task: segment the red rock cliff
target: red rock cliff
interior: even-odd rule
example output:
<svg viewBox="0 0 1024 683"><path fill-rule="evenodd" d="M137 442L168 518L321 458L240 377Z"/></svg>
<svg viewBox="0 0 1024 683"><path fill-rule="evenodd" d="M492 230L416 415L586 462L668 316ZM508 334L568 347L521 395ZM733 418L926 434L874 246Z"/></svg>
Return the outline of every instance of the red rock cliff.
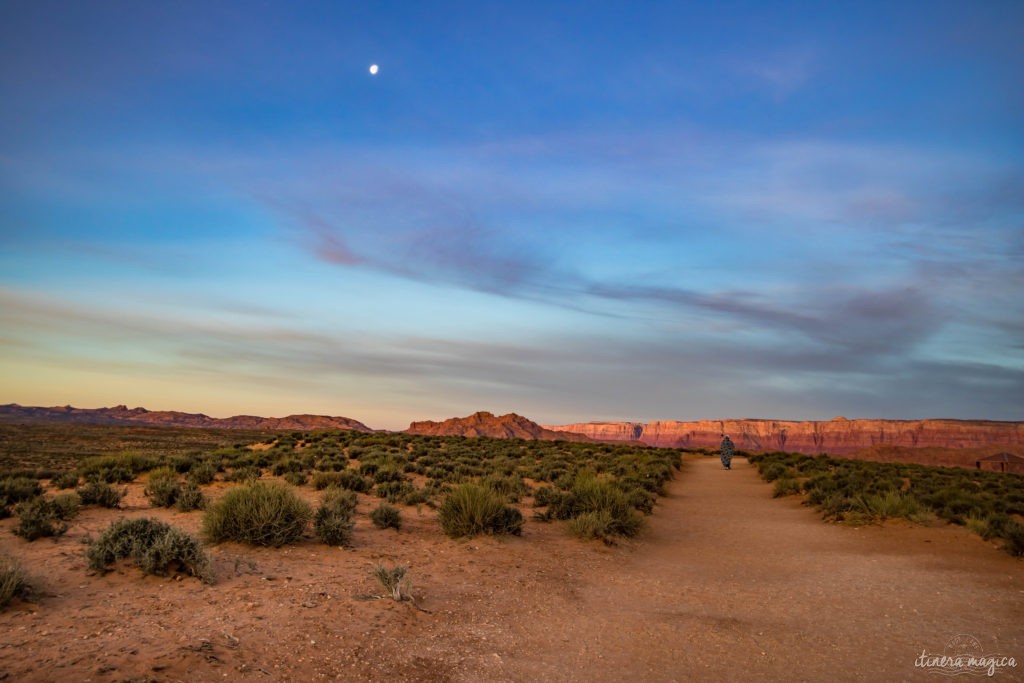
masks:
<svg viewBox="0 0 1024 683"><path fill-rule="evenodd" d="M751 451L781 450L814 454L825 453L840 455L881 444L908 447L974 448L997 444L1024 445L1024 422L932 419L920 420L886 420L837 418L827 421L789 421L752 419L687 421L657 421L649 423L615 422L582 423L545 427L552 430L578 433L595 439L609 441L638 441L652 446L698 448L718 448L723 433L728 434L739 449Z"/></svg>
<svg viewBox="0 0 1024 683"><path fill-rule="evenodd" d="M526 418L514 413L496 417L491 413L482 411L463 418L451 418L442 422L422 421L411 423L406 433L419 435L509 438L516 438L532 440L552 440L589 441L589 438L581 434L544 428Z"/></svg>

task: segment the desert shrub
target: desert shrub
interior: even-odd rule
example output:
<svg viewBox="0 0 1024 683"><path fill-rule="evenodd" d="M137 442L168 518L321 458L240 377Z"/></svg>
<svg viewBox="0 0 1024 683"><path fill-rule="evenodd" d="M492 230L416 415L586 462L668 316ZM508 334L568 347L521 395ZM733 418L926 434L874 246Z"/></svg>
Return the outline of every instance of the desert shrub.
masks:
<svg viewBox="0 0 1024 683"><path fill-rule="evenodd" d="M853 509L854 505L851 499L839 492L833 492L824 494L818 506L823 516L827 519L833 519L837 521L842 521L849 512Z"/></svg>
<svg viewBox="0 0 1024 683"><path fill-rule="evenodd" d="M209 559L198 540L193 536L156 519L147 518L123 519L114 522L94 541L90 543L86 553L90 568L96 571L105 572L109 566L119 559L128 558L147 574L166 575L170 570L179 569L208 583L213 579Z"/></svg>
<svg viewBox="0 0 1024 683"><path fill-rule="evenodd" d="M1024 556L1024 525L1012 519L1005 527L1002 533L1004 540L1003 550L1015 557L1020 557Z"/></svg>
<svg viewBox="0 0 1024 683"><path fill-rule="evenodd" d="M285 458L274 463L271 467L271 473L276 476L282 476L289 472L304 472L308 470L308 465L302 458Z"/></svg>
<svg viewBox="0 0 1024 683"><path fill-rule="evenodd" d="M446 496L439 510L439 521L445 533L452 537L471 536L487 533L520 535L522 526L522 514L514 508L515 514L507 512L504 499L492 490L475 484L463 484L453 488Z"/></svg>
<svg viewBox="0 0 1024 683"><path fill-rule="evenodd" d="M187 480L201 486L211 484L215 477L217 471L217 467L213 462L203 461L205 462L196 463L192 465L188 472Z"/></svg>
<svg viewBox="0 0 1024 683"><path fill-rule="evenodd" d="M352 517L357 501L356 493L333 487L328 489L321 499L321 503L314 516L314 529L317 536L322 542L328 545L343 546L350 546L354 525Z"/></svg>
<svg viewBox="0 0 1024 683"><path fill-rule="evenodd" d="M78 512L78 498L73 494L62 496L60 501L40 496L32 500L19 503L16 509L19 523L12 532L30 541L43 537L61 536L68 528L66 521L72 518Z"/></svg>
<svg viewBox="0 0 1024 683"><path fill-rule="evenodd" d="M356 471L352 469L348 469L341 472L341 480L340 484L343 488L360 493L368 493L371 489L373 485L372 479L362 476Z"/></svg>
<svg viewBox="0 0 1024 683"><path fill-rule="evenodd" d="M780 477L784 476L788 471L787 467L783 464L779 462L771 462L765 461L758 464L759 472L764 480L768 482L774 481Z"/></svg>
<svg viewBox="0 0 1024 683"><path fill-rule="evenodd" d="M630 505L624 493L611 480L584 475L580 475L573 486L571 493L574 499L574 506L577 512L574 517L587 513L596 513L607 512L611 520L606 528L606 535L632 536L638 533L643 524L643 519Z"/></svg>
<svg viewBox="0 0 1024 683"><path fill-rule="evenodd" d="M431 498L426 489L419 489L412 487L401 499L402 504L411 506L416 505L431 504Z"/></svg>
<svg viewBox="0 0 1024 683"><path fill-rule="evenodd" d="M378 484L393 482L397 483L405 481L405 477L401 470L391 466L378 469L373 473L373 481Z"/></svg>
<svg viewBox="0 0 1024 683"><path fill-rule="evenodd" d="M177 471L167 466L150 471L147 484L144 490L144 495L149 499L152 506L157 507L172 507L182 491Z"/></svg>
<svg viewBox="0 0 1024 683"><path fill-rule="evenodd" d="M568 525L570 532L577 537L589 540L596 539L610 539L613 535L610 531L613 525L613 518L607 510L585 512L571 519Z"/></svg>
<svg viewBox="0 0 1024 683"><path fill-rule="evenodd" d="M892 488L883 493L859 496L853 499L853 510L874 519L891 519L897 517L913 520L926 511L918 500L896 488Z"/></svg>
<svg viewBox="0 0 1024 683"><path fill-rule="evenodd" d="M274 482L261 482L257 481L227 491L220 500L206 509L202 525L204 536L212 542L239 541L259 545L276 547L299 540L314 513L309 504L297 497L290 487Z"/></svg>
<svg viewBox="0 0 1024 683"><path fill-rule="evenodd" d="M415 486L406 481L387 481L376 485L375 490L376 496L384 499L391 503L395 503L400 501L406 496L415 491Z"/></svg>
<svg viewBox="0 0 1024 683"><path fill-rule="evenodd" d="M233 470L224 477L226 481L238 483L241 482L249 482L257 480L262 476L262 471L257 465L246 465Z"/></svg>
<svg viewBox="0 0 1024 683"><path fill-rule="evenodd" d="M18 562L8 556L0 554L0 609L4 608L14 596L24 596L31 588L26 574Z"/></svg>
<svg viewBox="0 0 1024 683"><path fill-rule="evenodd" d="M114 489L110 484L98 481L92 481L77 489L77 493L83 505L96 505L108 508L116 508L119 504L126 492Z"/></svg>
<svg viewBox="0 0 1024 683"><path fill-rule="evenodd" d="M308 481L308 477L305 471L288 471L283 476L284 481L294 486L302 486Z"/></svg>
<svg viewBox="0 0 1024 683"><path fill-rule="evenodd" d="M88 481L98 481L108 483L127 483L133 480L137 474L151 469L157 465L154 457L132 452L118 454L98 456L87 458L81 462L78 469L82 476Z"/></svg>
<svg viewBox="0 0 1024 683"><path fill-rule="evenodd" d="M59 474L50 483L57 489L71 489L77 487L80 480L80 478L77 472L72 471Z"/></svg>
<svg viewBox="0 0 1024 683"><path fill-rule="evenodd" d="M534 507L544 507L550 505L558 499L558 492L553 486L539 486L534 492Z"/></svg>
<svg viewBox="0 0 1024 683"><path fill-rule="evenodd" d="M330 487L342 487L342 484L344 471L318 471L313 476L312 482L315 489L320 490Z"/></svg>
<svg viewBox="0 0 1024 683"><path fill-rule="evenodd" d="M187 512L195 510L204 509L207 501L200 488L195 482L190 481L182 485L174 503L176 509L182 512Z"/></svg>
<svg viewBox="0 0 1024 683"><path fill-rule="evenodd" d="M42 488L38 480L25 477L8 477L0 480L0 507L5 507L23 501L31 500L42 494Z"/></svg>
<svg viewBox="0 0 1024 683"><path fill-rule="evenodd" d="M78 514L81 504L81 500L77 493L72 492L55 496L50 501L60 520L71 520Z"/></svg>
<svg viewBox="0 0 1024 683"><path fill-rule="evenodd" d="M656 498L655 494L644 488L634 486L630 488L624 488L623 491L626 497L628 504L633 508L645 514L652 514L654 509Z"/></svg>
<svg viewBox="0 0 1024 683"><path fill-rule="evenodd" d="M494 491L500 495L508 502L518 502L522 496L530 492L529 488L518 474L500 474L496 473L481 478L480 484Z"/></svg>
<svg viewBox="0 0 1024 683"><path fill-rule="evenodd" d="M400 509L386 503L382 503L370 512L370 518L375 527L382 529L393 528L399 531L402 523Z"/></svg>
<svg viewBox="0 0 1024 683"><path fill-rule="evenodd" d="M802 490L802 483L797 479L791 476L784 476L776 479L773 491L773 497L781 497L799 494Z"/></svg>

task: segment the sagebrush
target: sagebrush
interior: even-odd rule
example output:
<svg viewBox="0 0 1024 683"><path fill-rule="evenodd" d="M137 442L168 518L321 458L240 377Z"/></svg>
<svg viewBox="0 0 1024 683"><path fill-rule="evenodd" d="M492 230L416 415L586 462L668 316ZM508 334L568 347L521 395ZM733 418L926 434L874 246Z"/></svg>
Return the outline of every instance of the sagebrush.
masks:
<svg viewBox="0 0 1024 683"><path fill-rule="evenodd" d="M147 574L166 575L171 571L180 570L211 584L213 580L210 561L197 538L184 531L152 518L122 518L112 523L98 538L90 543L86 553L90 569L105 573L112 563L126 557Z"/></svg>
<svg viewBox="0 0 1024 683"><path fill-rule="evenodd" d="M297 541L303 534L314 513L309 504L297 497L290 486L276 482L256 481L227 491L215 504L208 506L203 518L202 529L204 537L211 542L238 541L255 545L277 547Z"/></svg>

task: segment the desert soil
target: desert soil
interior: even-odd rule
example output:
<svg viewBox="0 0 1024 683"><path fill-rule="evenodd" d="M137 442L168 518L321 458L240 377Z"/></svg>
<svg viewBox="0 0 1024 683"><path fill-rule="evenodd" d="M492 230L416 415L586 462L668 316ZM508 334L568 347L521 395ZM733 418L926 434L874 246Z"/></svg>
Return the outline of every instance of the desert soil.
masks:
<svg viewBox="0 0 1024 683"><path fill-rule="evenodd" d="M441 534L433 511L405 508L403 530L376 530L361 513L352 550L324 546L311 537L296 545L272 550L225 543L211 548L218 583L207 586L190 577L152 577L126 564L103 576L88 574L81 540L104 529L117 515L156 516L195 533L202 514L149 509L139 484L133 484L122 512L85 508L64 537L26 542L10 533L14 520L0 521L0 550L19 558L40 589L30 601L15 600L0 616L0 681L318 681L675 681L704 680L753 681L936 680L914 662L923 652L940 653L961 633L977 640L985 654L1011 656L1021 663L996 674L1003 681L1024 679L1024 564L960 528L895 524L856 528L822 522L814 511L791 499L771 499L771 489L742 458L727 472L713 458L688 460L638 538L613 547L571 539L563 525L528 521L522 537L451 540ZM416 604L364 597L383 592L369 573L377 563L409 565ZM313 502L320 495L307 486L298 489Z"/></svg>

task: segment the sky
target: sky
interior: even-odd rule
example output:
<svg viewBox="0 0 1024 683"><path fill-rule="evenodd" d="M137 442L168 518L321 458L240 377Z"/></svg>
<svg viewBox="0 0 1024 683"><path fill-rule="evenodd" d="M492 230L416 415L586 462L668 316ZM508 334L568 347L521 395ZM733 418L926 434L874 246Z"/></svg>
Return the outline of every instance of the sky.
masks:
<svg viewBox="0 0 1024 683"><path fill-rule="evenodd" d="M1024 2L973 2L305 2L0 0L0 403L97 407L119 404L214 415L311 413L348 416L376 428L401 429L413 420L513 411L545 424L609 420L949 418L1024 419Z"/></svg>

